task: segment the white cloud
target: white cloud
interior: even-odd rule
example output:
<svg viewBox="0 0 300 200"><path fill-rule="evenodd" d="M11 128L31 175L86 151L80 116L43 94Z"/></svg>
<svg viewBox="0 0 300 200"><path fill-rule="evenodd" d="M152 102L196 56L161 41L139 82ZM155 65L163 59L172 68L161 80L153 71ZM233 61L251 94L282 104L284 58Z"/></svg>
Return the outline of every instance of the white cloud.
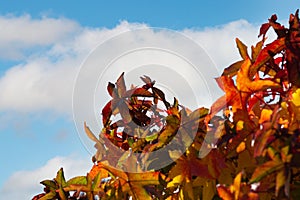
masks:
<svg viewBox="0 0 300 200"><path fill-rule="evenodd" d="M2 200L3 199L30 199L34 196L38 194L43 192L43 186L39 184L42 180L50 179L51 180L56 177L56 172L63 166L65 177L67 180L73 177L78 176L84 175L92 168L92 163L90 159L85 159L79 158L74 155L66 157L57 157L53 158L47 162L44 166L33 170L27 171L18 171L13 174L4 182L3 186L0 190Z"/></svg>
<svg viewBox="0 0 300 200"><path fill-rule="evenodd" d="M9 68L0 79L0 111L30 112L31 113L48 110L63 114L72 115L72 94L74 82L81 63L95 47L110 38L126 31L138 28L147 28L148 25L123 22L111 29L83 27L71 20L46 18L38 19L33 19L28 15L18 17L10 16L0 16L0 27L6 27L0 34L0 59L5 60L16 59L20 60L20 64ZM234 39L238 37L247 45L251 45L258 41L257 36L259 27L251 24L244 20L240 20L221 26L202 29L187 29L180 31L201 45L218 67L220 71L231 63L239 59ZM54 177L57 170L63 165L68 177L72 177L74 173L85 174L89 167L85 165L88 161L65 157L56 157L40 168L33 171L16 172L7 180L0 192L2 196L7 195L5 199L27 199L42 190L38 183L42 180ZM184 49L189 48L184 42L180 42L162 31L158 34L150 33L142 36L131 35L130 39L134 44L149 39L159 43L167 43L174 48ZM180 82L172 80L172 76L164 74L157 74L157 78L167 78L171 85L162 86L167 89L180 88ZM123 64L128 63L143 63L143 59L149 59L141 54L130 60L125 59ZM114 55L115 51L122 49L124 46L111 45L105 52L106 56ZM102 106L107 99L107 91L99 91L97 99ZM179 63L176 59L170 60L169 58L165 60L161 59L166 65L173 66ZM113 71L107 79L113 81L118 77L121 71ZM128 73L130 80L134 79L133 74ZM202 93L200 97L205 100L206 96ZM135 73L143 73L143 71L133 71ZM195 80L186 80L194 84ZM192 53L193 58L199 56ZM91 143L91 151L95 152ZM103 70L101 64L98 69ZM93 129L95 133L100 129ZM14 192L17 187L18 194ZM151 52L157 57L156 52ZM92 76L92 71L87 79ZM81 109L86 109L84 104ZM122 44L128 44L128 40ZM181 92L187 92L184 88ZM99 108L96 113L99 115ZM90 124L88 119L85 119Z"/></svg>
<svg viewBox="0 0 300 200"><path fill-rule="evenodd" d="M32 19L30 15L25 15L17 17L15 16L8 15L6 16L0 16L0 27L2 27L0 34L0 58L9 59L19 59L24 58L23 51L27 48L32 48L36 46L40 46L41 47L51 45L74 35L80 30L80 26L75 22L71 20L63 18L56 19L44 17L40 19Z"/></svg>
<svg viewBox="0 0 300 200"><path fill-rule="evenodd" d="M199 30L187 29L182 32L186 34L199 43L208 53L221 72L225 67L227 67L234 62L240 60L241 58L236 47L235 38L239 38L242 42L248 46L249 53L251 49L251 45L255 45L260 39L258 38L259 30L260 26L255 25L251 24L245 20L238 20L221 26L215 27L208 27L203 30ZM270 39L274 39L275 35L270 31Z"/></svg>
<svg viewBox="0 0 300 200"><path fill-rule="evenodd" d="M80 65L92 49L102 42L111 37L120 33L137 28L146 28L148 25L122 22L113 29L101 28L94 28L80 27L76 22L66 19L58 19L44 18L36 20L27 15L19 17L0 17L0 25L8 28L0 33L0 44L4 45L2 48L10 46L7 52L20 53L20 48L31 50L31 47L37 45L44 46L48 46L48 50L45 49L33 51L28 58L24 58L22 63L7 70L5 74L0 80L0 110L12 110L24 112L33 112L41 110L49 110L64 113L71 114L72 94L74 81ZM240 20L218 27L207 28L202 30L190 29L183 30L182 32L193 39L202 46L217 66L224 67L238 59L238 52L235 46L234 38L239 37L247 44L253 44L256 39L258 27L252 25L244 20ZM156 40L164 41L169 38L175 47L183 48L184 44L178 44L177 39L172 40L162 33ZM111 49L107 49L107 54L111 53L122 46L111 46ZM0 57L5 57L5 52L0 50ZM148 39L145 35L143 39ZM139 42L137 37L135 42Z"/></svg>

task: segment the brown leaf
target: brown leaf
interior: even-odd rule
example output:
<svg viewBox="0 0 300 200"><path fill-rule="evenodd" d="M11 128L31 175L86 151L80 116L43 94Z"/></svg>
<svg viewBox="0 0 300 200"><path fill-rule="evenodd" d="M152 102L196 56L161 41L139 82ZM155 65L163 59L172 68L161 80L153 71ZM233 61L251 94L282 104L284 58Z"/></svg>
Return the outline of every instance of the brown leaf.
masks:
<svg viewBox="0 0 300 200"><path fill-rule="evenodd" d="M238 70L239 70L244 61L245 60L240 60L242 61L238 61L230 65L229 67L225 68L222 74L222 76L229 76L231 77L236 75Z"/></svg>
<svg viewBox="0 0 300 200"><path fill-rule="evenodd" d="M249 57L247 50L247 46L243 43L237 38L236 39L236 43L240 54L244 61L245 60Z"/></svg>
<svg viewBox="0 0 300 200"><path fill-rule="evenodd" d="M126 91L126 87L124 77L124 71L117 80L116 84L118 93L119 95L119 97L123 97Z"/></svg>

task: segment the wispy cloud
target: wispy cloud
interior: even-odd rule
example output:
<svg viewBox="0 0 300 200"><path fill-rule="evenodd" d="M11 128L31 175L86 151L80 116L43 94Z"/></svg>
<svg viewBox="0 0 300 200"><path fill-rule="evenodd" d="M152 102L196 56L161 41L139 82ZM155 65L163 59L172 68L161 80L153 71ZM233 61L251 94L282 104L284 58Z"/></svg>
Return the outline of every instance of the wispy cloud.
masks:
<svg viewBox="0 0 300 200"><path fill-rule="evenodd" d="M23 171L18 171L11 175L9 179L5 182L3 186L0 190L2 200L3 199L31 199L35 195L40 194L43 190L43 186L38 184L43 180L49 179L51 180L56 177L56 172L62 167L63 167L65 174L67 180L75 176L79 176L84 175L91 169L92 163L90 159L85 159L79 158L73 155L66 157L56 157L49 160L46 164L39 168L33 170Z"/></svg>

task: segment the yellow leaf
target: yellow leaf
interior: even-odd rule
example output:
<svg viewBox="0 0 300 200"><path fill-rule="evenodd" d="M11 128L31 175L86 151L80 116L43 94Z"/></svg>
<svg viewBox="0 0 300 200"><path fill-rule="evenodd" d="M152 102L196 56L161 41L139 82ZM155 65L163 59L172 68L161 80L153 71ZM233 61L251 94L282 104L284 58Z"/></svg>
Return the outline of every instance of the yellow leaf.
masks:
<svg viewBox="0 0 300 200"><path fill-rule="evenodd" d="M171 180L173 181L171 181L167 184L167 188L174 187L178 186L183 181L184 177L183 175L179 175L175 177Z"/></svg>
<svg viewBox="0 0 300 200"><path fill-rule="evenodd" d="M244 125L244 121L240 120L239 120L236 125L236 131L239 131L243 129Z"/></svg>
<svg viewBox="0 0 300 200"><path fill-rule="evenodd" d="M261 115L259 121L260 124L267 121L270 121L271 116L273 112L273 110L268 109L264 109L261 111Z"/></svg>
<svg viewBox="0 0 300 200"><path fill-rule="evenodd" d="M245 146L246 148L245 142L241 142L236 149L236 152L239 153L245 150Z"/></svg>
<svg viewBox="0 0 300 200"><path fill-rule="evenodd" d="M292 101L296 106L300 106L300 88L298 88L292 95Z"/></svg>
<svg viewBox="0 0 300 200"><path fill-rule="evenodd" d="M235 176L237 177L235 177L233 185L230 186L230 190L233 194L234 192L234 199L237 200L238 200L239 195L240 191L241 180L242 176L242 172L241 172L237 175Z"/></svg>
<svg viewBox="0 0 300 200"><path fill-rule="evenodd" d="M285 174L285 170L283 169L279 171L276 176L276 196L278 196L279 189L285 184L286 177Z"/></svg>

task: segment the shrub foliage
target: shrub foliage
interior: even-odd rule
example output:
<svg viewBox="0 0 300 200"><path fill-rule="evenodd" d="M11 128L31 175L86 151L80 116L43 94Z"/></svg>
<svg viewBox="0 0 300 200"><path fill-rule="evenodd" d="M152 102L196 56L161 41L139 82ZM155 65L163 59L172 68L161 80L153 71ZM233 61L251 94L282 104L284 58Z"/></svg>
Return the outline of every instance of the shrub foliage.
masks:
<svg viewBox="0 0 300 200"><path fill-rule="evenodd" d="M56 177L52 180L45 180L41 182L45 187L44 192L34 197L33 200L58 199L168 199L221 199L230 200L247 199L251 200L262 199L300 199L300 26L298 10L295 15L291 14L288 28L278 23L276 15L271 16L268 22L261 26L259 36L261 40L249 49L237 38L236 43L242 59L225 68L221 76L215 79L225 95L215 101L209 110L205 108L200 108L192 111L181 105L176 99L171 103L166 99L164 93L155 86L155 82L146 76L141 78L144 83L141 87L126 88L123 73L115 83L109 83L107 89L111 99L102 110L103 129L97 138L85 124L85 130L88 136L94 141L97 152L93 158L94 164L86 176L80 176L65 180L63 169L58 170ZM166 147L173 139L177 143L176 148L172 147L166 150L165 160L167 164L156 170L157 163L155 151ZM276 33L278 38L266 45L266 34L271 27ZM199 157L203 148L209 152L204 158ZM154 152L149 157L147 152ZM211 143L217 139L217 144Z"/></svg>

